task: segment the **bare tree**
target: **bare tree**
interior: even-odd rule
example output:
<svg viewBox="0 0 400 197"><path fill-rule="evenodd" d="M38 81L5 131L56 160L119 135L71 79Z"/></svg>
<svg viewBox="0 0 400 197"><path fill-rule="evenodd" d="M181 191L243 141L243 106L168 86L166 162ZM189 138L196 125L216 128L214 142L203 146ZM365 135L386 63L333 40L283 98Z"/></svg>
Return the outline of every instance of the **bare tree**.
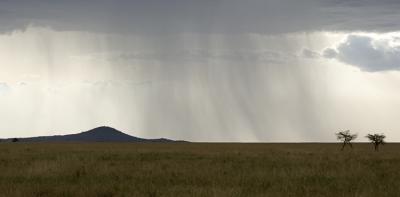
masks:
<svg viewBox="0 0 400 197"><path fill-rule="evenodd" d="M383 141L385 140L383 139L387 137L383 134L368 134L366 137L369 139L374 146L375 151L378 151L379 149L379 145L383 145L387 142Z"/></svg>
<svg viewBox="0 0 400 197"><path fill-rule="evenodd" d="M344 149L346 145L348 145L352 148L353 148L351 142L353 140L357 138L357 134L352 134L351 135L350 130L345 130L347 131L341 131L337 133L336 132L337 139L343 142L343 144L341 150L343 150Z"/></svg>

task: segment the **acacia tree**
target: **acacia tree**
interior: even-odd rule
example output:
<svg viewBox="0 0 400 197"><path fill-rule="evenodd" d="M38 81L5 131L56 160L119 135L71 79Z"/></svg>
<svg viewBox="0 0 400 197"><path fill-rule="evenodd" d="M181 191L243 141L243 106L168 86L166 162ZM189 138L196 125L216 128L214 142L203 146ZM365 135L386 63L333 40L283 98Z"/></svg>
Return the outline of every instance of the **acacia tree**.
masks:
<svg viewBox="0 0 400 197"><path fill-rule="evenodd" d="M379 145L384 145L385 143L384 138L385 138L387 137L383 134L368 134L366 137L369 139L374 146L374 150L377 151L379 150Z"/></svg>
<svg viewBox="0 0 400 197"><path fill-rule="evenodd" d="M351 135L350 130L345 130L347 131L341 131L337 133L336 134L338 140L343 142L343 144L341 150L343 150L344 149L346 145L348 145L352 148L353 148L351 142L353 140L357 138L357 134L352 134Z"/></svg>

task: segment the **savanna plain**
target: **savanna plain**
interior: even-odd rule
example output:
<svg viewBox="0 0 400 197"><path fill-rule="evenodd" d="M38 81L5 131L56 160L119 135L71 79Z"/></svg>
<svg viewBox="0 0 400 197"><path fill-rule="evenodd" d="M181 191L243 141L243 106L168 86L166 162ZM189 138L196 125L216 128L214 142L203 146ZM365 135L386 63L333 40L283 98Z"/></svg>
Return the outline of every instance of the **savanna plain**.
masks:
<svg viewBox="0 0 400 197"><path fill-rule="evenodd" d="M372 144L356 143L353 149L347 148L341 152L341 144L284 144L198 143L150 143L146 144L126 143L0 143L0 196L192 196L328 196L391 196L400 196L400 144L387 144L381 148L379 152L374 152Z"/></svg>

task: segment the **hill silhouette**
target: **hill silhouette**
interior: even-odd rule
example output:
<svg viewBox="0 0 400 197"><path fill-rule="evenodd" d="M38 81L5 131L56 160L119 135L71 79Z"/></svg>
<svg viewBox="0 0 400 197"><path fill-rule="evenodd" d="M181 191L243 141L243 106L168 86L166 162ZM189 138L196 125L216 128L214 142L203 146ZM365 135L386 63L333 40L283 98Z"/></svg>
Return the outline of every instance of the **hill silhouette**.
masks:
<svg viewBox="0 0 400 197"><path fill-rule="evenodd" d="M176 142L173 140L163 138L155 139L147 139L135 137L124 133L116 129L109 127L103 126L101 127L95 128L87 131L75 134L63 135L49 136L45 136L26 138L19 138L18 141L21 142Z"/></svg>

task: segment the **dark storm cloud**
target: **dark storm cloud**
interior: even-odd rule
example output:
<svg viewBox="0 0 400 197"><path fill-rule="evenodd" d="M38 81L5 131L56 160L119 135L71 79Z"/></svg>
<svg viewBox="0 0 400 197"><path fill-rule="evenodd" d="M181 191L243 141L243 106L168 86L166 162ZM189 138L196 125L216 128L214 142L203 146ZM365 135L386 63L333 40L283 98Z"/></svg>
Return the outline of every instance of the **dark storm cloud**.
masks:
<svg viewBox="0 0 400 197"><path fill-rule="evenodd" d="M281 0L249 0L245 1L239 0L148 0L144 1L132 0L88 0L84 1L72 0L67 1L55 0L48 0L34 1L23 0L19 1L0 1L0 31L9 31L25 27L30 24L48 26L60 30L75 30L108 32L151 33L157 34L162 33L192 32L203 33L266 33L271 34L304 31L316 31L320 30L347 31L359 30L366 31L395 31L400 29L399 14L400 2L393 0L374 1L370 0L303 0L299 1Z"/></svg>
<svg viewBox="0 0 400 197"><path fill-rule="evenodd" d="M359 67L362 71L374 72L390 70L400 70L400 47L389 43L394 39L384 40L371 38L373 37L354 35L350 35L345 42L341 43L336 49L327 49L323 52L323 56L327 58L334 58L344 63Z"/></svg>

